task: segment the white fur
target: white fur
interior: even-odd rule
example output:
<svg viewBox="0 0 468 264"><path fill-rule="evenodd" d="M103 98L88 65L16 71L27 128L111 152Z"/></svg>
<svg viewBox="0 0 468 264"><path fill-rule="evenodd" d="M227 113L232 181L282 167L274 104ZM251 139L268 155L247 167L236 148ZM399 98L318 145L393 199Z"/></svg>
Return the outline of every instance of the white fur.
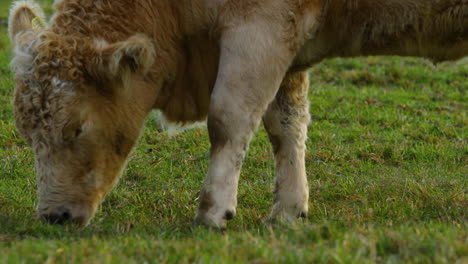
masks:
<svg viewBox="0 0 468 264"><path fill-rule="evenodd" d="M21 43L17 43L14 48L14 52L15 56L11 62L11 64L18 79L24 79L31 74L34 68L34 63L33 65L34 57L32 53L32 50L35 44L35 40L32 40L32 36L26 36L25 34L22 34L25 39L29 39L31 37L31 41L21 41ZM27 32L32 33L33 32Z"/></svg>
<svg viewBox="0 0 468 264"><path fill-rule="evenodd" d="M169 121L163 113L159 111L153 111L151 115L154 122L158 125L159 129L166 133L170 136L174 136L181 133L186 132L184 131L194 129L205 128L206 126L206 120L192 123L184 124L186 123L177 123Z"/></svg>

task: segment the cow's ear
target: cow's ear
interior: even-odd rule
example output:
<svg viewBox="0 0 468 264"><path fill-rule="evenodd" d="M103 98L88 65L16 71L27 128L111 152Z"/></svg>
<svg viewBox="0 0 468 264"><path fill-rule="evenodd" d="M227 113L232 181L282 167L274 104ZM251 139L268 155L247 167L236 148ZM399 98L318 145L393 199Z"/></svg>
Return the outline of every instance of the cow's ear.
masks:
<svg viewBox="0 0 468 264"><path fill-rule="evenodd" d="M36 30L41 30L46 27L45 16L43 11L38 4L30 0L22 0L14 3L10 10L8 28L9 37L11 42L16 46L21 40L15 39L19 34L24 32Z"/></svg>
<svg viewBox="0 0 468 264"><path fill-rule="evenodd" d="M146 74L153 64L155 55L154 46L149 38L141 34L137 34L124 41L111 44L97 44L97 55L92 60L91 70L93 76L100 79L115 80L123 79L134 73L139 73Z"/></svg>

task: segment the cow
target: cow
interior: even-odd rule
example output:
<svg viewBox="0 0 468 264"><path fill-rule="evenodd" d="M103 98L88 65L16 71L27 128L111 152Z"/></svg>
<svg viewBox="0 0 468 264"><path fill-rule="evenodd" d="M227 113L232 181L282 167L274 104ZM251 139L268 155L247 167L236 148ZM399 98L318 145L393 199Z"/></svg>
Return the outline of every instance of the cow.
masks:
<svg viewBox="0 0 468 264"><path fill-rule="evenodd" d="M15 76L14 112L16 127L34 151L38 193L38 215L47 222L60 224L68 222L85 225L90 221L103 199L116 183L141 132L147 113L158 108L169 122L184 124L206 120L211 144L209 169L200 193L195 222L217 229L226 229L226 223L236 215L238 181L242 163L252 137L262 120L273 147L275 162L275 186L270 221L294 222L298 218L307 216L309 195L305 164L305 144L310 117L308 109L309 68L327 58L378 55L419 56L438 62L459 59L468 54L468 0L134 0L56 0L55 13L47 23L41 7L31 0L14 2L9 17L9 36L14 47L13 67Z"/></svg>

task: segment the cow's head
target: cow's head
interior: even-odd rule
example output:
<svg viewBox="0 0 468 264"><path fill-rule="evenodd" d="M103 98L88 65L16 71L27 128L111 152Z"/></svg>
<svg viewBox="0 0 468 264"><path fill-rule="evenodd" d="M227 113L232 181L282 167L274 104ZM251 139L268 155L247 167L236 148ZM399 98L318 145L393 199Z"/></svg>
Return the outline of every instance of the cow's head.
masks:
<svg viewBox="0 0 468 264"><path fill-rule="evenodd" d="M14 58L12 62L15 74L16 86L14 103L16 124L19 131L33 149L37 174L38 198L38 213L40 217L52 223L61 223L70 220L79 224L86 224L93 215L106 194L115 184L125 164L127 157L138 137L147 110L136 103L136 96L130 86L141 80L152 64L154 56L153 46L147 37L136 35L127 40L111 44L84 36L80 37L61 36L48 29L41 10L30 1L23 1L13 7L10 15L9 34L14 47Z"/></svg>

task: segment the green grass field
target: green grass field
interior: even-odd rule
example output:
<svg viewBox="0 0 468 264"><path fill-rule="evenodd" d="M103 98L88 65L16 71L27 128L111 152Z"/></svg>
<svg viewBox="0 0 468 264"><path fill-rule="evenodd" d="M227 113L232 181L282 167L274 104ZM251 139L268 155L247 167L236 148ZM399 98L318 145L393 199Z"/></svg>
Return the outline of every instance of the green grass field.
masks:
<svg viewBox="0 0 468 264"><path fill-rule="evenodd" d="M52 226L41 223L35 217L35 176L32 152L16 131L13 120L12 92L14 87L10 68L11 50L4 23L0 30L0 263L194 263L252 262L258 263L468 263L468 128L467 111L468 63L446 64L436 67L423 60L392 57L326 61L311 70L310 109L313 121L310 125L307 156L307 170L310 184L309 219L294 226L279 226L273 229L262 224L271 207L274 171L271 147L262 127L252 143L241 174L238 215L229 225L229 231L221 233L192 226L199 191L207 169L209 144L206 129L195 129L173 137L158 132L157 125L149 119L144 133L119 184L110 194L89 226L81 230L68 226ZM10 0L0 2L0 21L5 21Z"/></svg>

